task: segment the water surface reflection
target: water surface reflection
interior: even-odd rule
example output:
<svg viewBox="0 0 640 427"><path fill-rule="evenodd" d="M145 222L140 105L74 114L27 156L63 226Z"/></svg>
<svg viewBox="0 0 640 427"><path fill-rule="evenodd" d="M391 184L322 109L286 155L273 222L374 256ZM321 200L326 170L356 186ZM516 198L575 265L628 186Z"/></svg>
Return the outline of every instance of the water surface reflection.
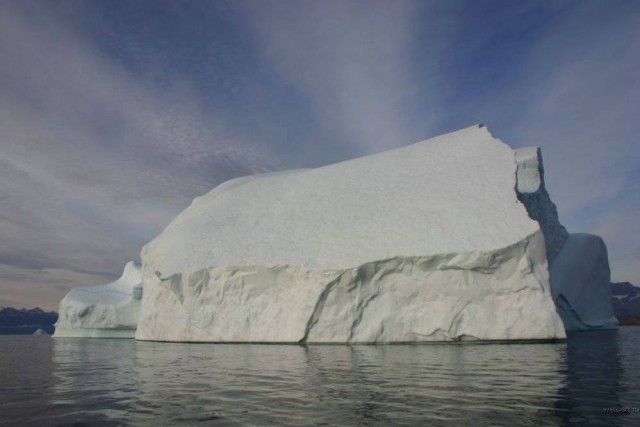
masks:
<svg viewBox="0 0 640 427"><path fill-rule="evenodd" d="M207 421L233 425L257 424L278 425L348 424L353 425L418 424L427 420L433 424L475 424L496 421L516 425L524 418L544 420L552 424L558 423L554 405L559 389L563 386L561 372L566 345L396 346L322 346L200 345L133 343L135 357L125 368L120 363L116 369L124 373L113 379L114 370L101 370L107 378L96 378L94 392L101 394L101 384L117 384L116 388L137 390L136 399L126 403L109 392L99 398L112 399L114 408L130 406L128 422L144 423L161 418L169 423Z"/></svg>
<svg viewBox="0 0 640 427"><path fill-rule="evenodd" d="M640 413L606 413L604 407L638 407L640 368L638 361L640 328L625 328L618 331L574 335L564 344L377 346L316 346L175 344L138 342L131 340L47 340L39 352L25 351L35 342L33 337L11 338L3 337L0 368L3 380L0 390L3 406L0 418L14 424L61 425L82 422L87 424L172 425L177 423L199 425L488 425L640 425ZM35 357L39 364L29 376L19 367ZM6 348L21 352L22 358L9 357Z"/></svg>

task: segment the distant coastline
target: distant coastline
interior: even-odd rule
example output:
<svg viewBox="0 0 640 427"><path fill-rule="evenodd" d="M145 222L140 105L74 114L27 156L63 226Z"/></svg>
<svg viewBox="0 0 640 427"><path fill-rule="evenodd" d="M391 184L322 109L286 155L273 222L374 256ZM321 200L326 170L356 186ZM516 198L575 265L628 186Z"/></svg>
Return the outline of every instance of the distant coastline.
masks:
<svg viewBox="0 0 640 427"><path fill-rule="evenodd" d="M31 335L39 329L46 331L49 334L53 334L55 329L54 325L58 318L58 313L54 312L46 312L38 307L31 309L18 309L10 307L0 307L0 335Z"/></svg>
<svg viewBox="0 0 640 427"><path fill-rule="evenodd" d="M628 282L611 283L612 303L614 314L619 321L620 326L633 326L640 325L640 288Z"/></svg>
<svg viewBox="0 0 640 427"><path fill-rule="evenodd" d="M626 317L628 318L623 318L619 319L620 325L621 326L640 326L640 317Z"/></svg>

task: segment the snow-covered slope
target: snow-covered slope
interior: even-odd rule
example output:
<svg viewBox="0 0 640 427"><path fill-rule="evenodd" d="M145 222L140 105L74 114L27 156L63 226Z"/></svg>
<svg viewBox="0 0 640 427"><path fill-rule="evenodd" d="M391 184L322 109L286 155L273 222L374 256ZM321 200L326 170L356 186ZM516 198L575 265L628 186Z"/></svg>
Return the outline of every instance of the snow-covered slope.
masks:
<svg viewBox="0 0 640 427"><path fill-rule="evenodd" d="M312 269L350 268L367 262L399 256L430 255L502 248L538 231L538 224L530 218L514 192L516 172L513 150L491 136L486 129L475 126L416 144L378 154L313 169L257 175L227 182L201 197L171 222L161 235L142 249L144 269L162 272L161 276L213 266L283 264L302 265Z"/></svg>
<svg viewBox="0 0 640 427"><path fill-rule="evenodd" d="M60 304L59 315L55 330L54 337L101 337L134 338L142 296L142 278L140 265L132 261L126 264L122 276L115 282L103 285L72 289L63 299Z"/></svg>
<svg viewBox="0 0 640 427"><path fill-rule="evenodd" d="M196 200L142 251L145 293L136 338L146 340L183 341L333 342L383 342L482 339L547 339L564 337L564 330L550 295L544 239L541 228L518 199L516 189L519 164L515 151L490 135L486 128L476 126L402 148L315 169L253 176L227 182ZM542 216L549 211L546 200L535 200ZM523 191L536 186L528 182Z"/></svg>
<svg viewBox="0 0 640 427"><path fill-rule="evenodd" d="M552 291L559 312L567 330L609 329L617 327L618 322L614 315L611 299L610 274L607 251L604 241L600 237L587 234L570 234L567 240L551 266L550 271Z"/></svg>

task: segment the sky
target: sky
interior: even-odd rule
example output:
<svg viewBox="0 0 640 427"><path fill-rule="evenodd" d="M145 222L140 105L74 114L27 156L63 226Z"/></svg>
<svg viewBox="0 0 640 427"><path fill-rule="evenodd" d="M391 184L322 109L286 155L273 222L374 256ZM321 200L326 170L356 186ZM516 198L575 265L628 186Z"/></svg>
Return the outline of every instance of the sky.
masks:
<svg viewBox="0 0 640 427"><path fill-rule="evenodd" d="M513 147L542 146L547 188L568 231L601 234L608 247L613 280L640 284L640 1L494 1L484 0L424 1L152 1L0 0L0 306L56 308L60 299L73 287L106 283L117 278L127 260L138 259L141 247L153 238L195 198L232 177L275 170L319 166L402 146L483 122L494 135Z"/></svg>

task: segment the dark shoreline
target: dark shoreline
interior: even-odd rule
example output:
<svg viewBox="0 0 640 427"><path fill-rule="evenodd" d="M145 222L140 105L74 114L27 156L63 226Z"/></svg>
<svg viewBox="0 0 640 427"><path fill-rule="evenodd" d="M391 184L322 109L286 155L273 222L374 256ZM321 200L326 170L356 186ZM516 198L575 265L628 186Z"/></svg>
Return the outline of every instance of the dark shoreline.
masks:
<svg viewBox="0 0 640 427"><path fill-rule="evenodd" d="M619 325L622 326L640 326L640 317L627 317L625 318L620 318L619 321Z"/></svg>

